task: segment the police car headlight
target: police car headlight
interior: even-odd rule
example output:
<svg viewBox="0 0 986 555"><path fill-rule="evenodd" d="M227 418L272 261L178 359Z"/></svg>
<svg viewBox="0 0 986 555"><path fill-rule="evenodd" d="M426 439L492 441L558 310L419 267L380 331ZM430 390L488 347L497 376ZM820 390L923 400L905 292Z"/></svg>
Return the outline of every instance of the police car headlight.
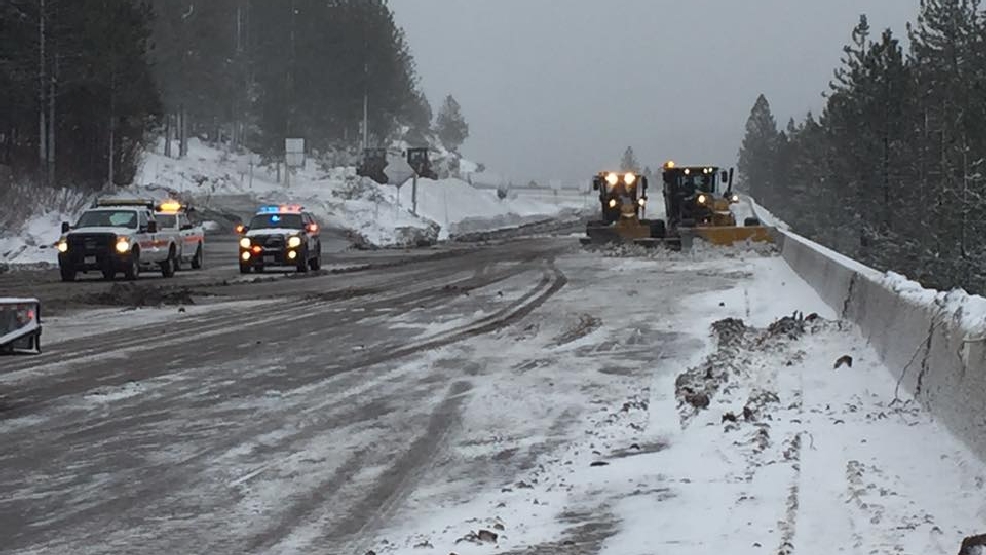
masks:
<svg viewBox="0 0 986 555"><path fill-rule="evenodd" d="M251 242L249 238L242 238L239 243L240 247L246 249L250 248L251 244Z"/></svg>
<svg viewBox="0 0 986 555"><path fill-rule="evenodd" d="M57 246L57 250L62 253L64 253L68 251L69 250L69 246L66 240L63 239L58 242Z"/></svg>
<svg viewBox="0 0 986 555"><path fill-rule="evenodd" d="M300 246L302 241L300 237L296 236L293 236L288 239L288 246L291 248L296 248Z"/></svg>
<svg viewBox="0 0 986 555"><path fill-rule="evenodd" d="M119 239L116 244L116 250L121 253L125 253L129 251L131 247L129 241L126 239Z"/></svg>

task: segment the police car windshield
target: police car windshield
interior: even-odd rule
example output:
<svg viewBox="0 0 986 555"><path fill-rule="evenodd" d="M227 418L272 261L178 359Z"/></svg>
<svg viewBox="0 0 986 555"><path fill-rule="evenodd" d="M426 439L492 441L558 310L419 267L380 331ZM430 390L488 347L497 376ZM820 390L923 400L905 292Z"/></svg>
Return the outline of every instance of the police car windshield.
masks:
<svg viewBox="0 0 986 555"><path fill-rule="evenodd" d="M303 229L301 214L257 214L252 219L249 227L253 230L258 229Z"/></svg>
<svg viewBox="0 0 986 555"><path fill-rule="evenodd" d="M156 214L155 218L158 223L158 227L162 229L170 228L174 228L176 225L176 220L177 216L173 214Z"/></svg>
<svg viewBox="0 0 986 555"><path fill-rule="evenodd" d="M77 228L101 227L121 227L125 228L136 229L138 225L137 211L132 210L95 210L84 212L78 221Z"/></svg>

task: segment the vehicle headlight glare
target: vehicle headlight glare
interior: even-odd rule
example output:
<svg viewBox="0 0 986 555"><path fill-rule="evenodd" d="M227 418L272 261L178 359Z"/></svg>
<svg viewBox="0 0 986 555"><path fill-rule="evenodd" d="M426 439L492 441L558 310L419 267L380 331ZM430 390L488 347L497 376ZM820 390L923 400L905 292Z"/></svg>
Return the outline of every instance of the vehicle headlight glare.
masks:
<svg viewBox="0 0 986 555"><path fill-rule="evenodd" d="M618 204L616 199L611 199L609 203L609 207L611 208L615 208L617 205Z"/></svg>
<svg viewBox="0 0 986 555"><path fill-rule="evenodd" d="M251 242L249 238L242 238L239 243L240 247L246 249L247 249L251 246Z"/></svg>
<svg viewBox="0 0 986 555"><path fill-rule="evenodd" d="M291 248L296 248L300 246L301 244L301 238L297 236L293 236L289 238L288 242L288 246Z"/></svg>
<svg viewBox="0 0 986 555"><path fill-rule="evenodd" d="M631 173L626 173L624 177L624 182L628 185L632 185L636 181L636 177L635 174Z"/></svg>
<svg viewBox="0 0 986 555"><path fill-rule="evenodd" d="M609 173L606 178L607 182L612 186L615 186L619 181L619 176L615 173Z"/></svg>
<svg viewBox="0 0 986 555"><path fill-rule="evenodd" d="M297 252L295 251L289 251L288 256L289 259L293 260L297 258Z"/></svg>
<svg viewBox="0 0 986 555"><path fill-rule="evenodd" d="M120 239L116 244L116 250L121 253L129 252L130 248L130 243L125 239Z"/></svg>
<svg viewBox="0 0 986 555"><path fill-rule="evenodd" d="M702 194L703 195L699 195L698 199L698 203L701 204L705 204L707 200L707 199L706 195Z"/></svg>
<svg viewBox="0 0 986 555"><path fill-rule="evenodd" d="M739 200L740 200L738 195L734 194L731 198L732 202L739 202Z"/></svg>
<svg viewBox="0 0 986 555"><path fill-rule="evenodd" d="M250 259L251 256L249 251L244 251L241 256L242 260L246 261Z"/></svg>
<svg viewBox="0 0 986 555"><path fill-rule="evenodd" d="M68 251L69 247L67 241L63 240L62 240L57 244L57 248L59 252L64 253Z"/></svg>

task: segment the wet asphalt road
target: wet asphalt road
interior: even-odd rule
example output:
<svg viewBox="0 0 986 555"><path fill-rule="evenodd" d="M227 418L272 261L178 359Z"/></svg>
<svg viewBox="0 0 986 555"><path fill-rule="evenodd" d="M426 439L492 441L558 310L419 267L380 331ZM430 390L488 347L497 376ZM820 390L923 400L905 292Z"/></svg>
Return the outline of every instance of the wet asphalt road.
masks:
<svg viewBox="0 0 986 555"><path fill-rule="evenodd" d="M552 264L556 256L573 248L574 239L519 239L486 246L470 245L409 252L334 252L324 263L347 270L304 277L264 276L257 282L242 279L233 263L218 262L235 250L235 238L210 241L206 271L183 273L173 280L151 277L140 284L186 287L207 300L276 299L262 308L238 305L167 324L151 324L52 344L41 357L0 358L0 552L103 553L289 553L296 538L318 538L318 553L346 553L384 523L389 510L405 495L456 421L471 384L458 369L422 363L431 352L517 323L565 286L565 276ZM84 295L112 286L99 281L62 284L49 272L0 275L0 291L36 297L67 314L85 306Z"/></svg>

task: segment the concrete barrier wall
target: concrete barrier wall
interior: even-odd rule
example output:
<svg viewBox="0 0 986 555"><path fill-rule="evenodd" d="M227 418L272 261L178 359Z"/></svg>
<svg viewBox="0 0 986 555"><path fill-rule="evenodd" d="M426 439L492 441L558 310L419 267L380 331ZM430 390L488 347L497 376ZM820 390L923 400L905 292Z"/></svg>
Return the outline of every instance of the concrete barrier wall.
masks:
<svg viewBox="0 0 986 555"><path fill-rule="evenodd" d="M969 445L981 458L986 459L986 334L981 313L986 300L960 291L945 293L921 289L894 279L790 232L778 231L782 255L791 268L811 285L828 305L847 320L853 322L899 381L901 389L913 395L951 431ZM892 400L894 392L875 392Z"/></svg>

